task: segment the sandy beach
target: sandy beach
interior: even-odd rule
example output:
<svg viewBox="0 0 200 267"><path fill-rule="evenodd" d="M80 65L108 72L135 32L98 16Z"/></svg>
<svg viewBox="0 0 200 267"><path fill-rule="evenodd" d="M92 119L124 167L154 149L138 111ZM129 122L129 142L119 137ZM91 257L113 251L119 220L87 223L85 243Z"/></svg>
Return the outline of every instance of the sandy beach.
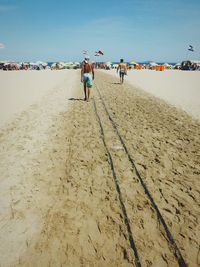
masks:
<svg viewBox="0 0 200 267"><path fill-rule="evenodd" d="M71 70L60 70L59 72L55 71L47 70L42 72L38 71L25 71L21 72L13 71L12 72L0 71L0 78L1 82L0 89L0 97L1 101L0 110L0 127L11 120L19 115L23 111L27 109L32 105L40 101L42 97L50 93L50 94L57 89L68 84L71 86L71 76ZM67 92L71 93L70 89Z"/></svg>
<svg viewBox="0 0 200 267"><path fill-rule="evenodd" d="M96 71L95 81L90 102L83 101L83 90L80 81L80 71L76 70L54 71L0 73L2 84L0 94L3 98L0 123L0 235L0 266L5 267L61 266L74 267L84 266L93 267L142 266L151 267L200 266L199 236L200 162L200 134L198 93L196 85L199 81L199 72L191 87L191 77L175 74L174 78L171 73L164 78L151 77L158 74L138 74L137 79L134 72L127 75L125 84L120 85L117 77L103 71ZM190 104L181 105L184 101L176 102L177 98L187 99L186 95L190 95L195 90ZM172 79L178 79L184 88L184 94L180 93L181 87ZM156 85L160 80L161 89ZM185 89L190 85L190 93ZM145 93L147 84L150 89Z"/></svg>
<svg viewBox="0 0 200 267"><path fill-rule="evenodd" d="M200 121L200 71L188 71L170 70L166 70L162 72L158 71L146 70L129 70L125 78L128 82L136 87L141 89L159 98L164 100L168 103L187 112L189 114ZM100 70L102 71L108 74L108 73L116 77L119 77L115 70Z"/></svg>

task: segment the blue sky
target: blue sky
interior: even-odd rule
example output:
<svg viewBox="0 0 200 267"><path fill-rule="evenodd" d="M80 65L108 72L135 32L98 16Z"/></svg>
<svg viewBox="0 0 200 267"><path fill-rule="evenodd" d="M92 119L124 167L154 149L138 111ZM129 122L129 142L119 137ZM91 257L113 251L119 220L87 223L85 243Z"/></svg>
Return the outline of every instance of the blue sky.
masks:
<svg viewBox="0 0 200 267"><path fill-rule="evenodd" d="M79 61L83 59L83 50L87 50L93 60L97 59L94 55L94 51L99 49L104 51L105 55L98 59L103 61L106 60L117 61L122 57L127 61L134 60L139 62L149 60L160 62L176 62L187 58L200 59L200 0L106 0L97 1L92 0L0 0L0 60L33 61L39 60L46 61ZM194 46L195 52L190 52L187 50L189 43Z"/></svg>

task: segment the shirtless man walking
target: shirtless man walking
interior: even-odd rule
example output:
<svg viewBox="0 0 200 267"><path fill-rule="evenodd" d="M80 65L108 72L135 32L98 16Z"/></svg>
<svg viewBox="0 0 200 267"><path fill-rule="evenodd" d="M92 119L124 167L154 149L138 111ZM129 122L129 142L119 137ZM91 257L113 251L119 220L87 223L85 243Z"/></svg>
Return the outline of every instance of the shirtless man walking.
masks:
<svg viewBox="0 0 200 267"><path fill-rule="evenodd" d="M125 64L123 59L120 59L120 63L117 68L117 73L119 69L120 83L123 84L124 80L124 75L128 74L127 73L127 65Z"/></svg>
<svg viewBox="0 0 200 267"><path fill-rule="evenodd" d="M83 62L81 70L81 82L83 82L84 86L84 93L85 97L84 99L85 101L89 101L90 96L91 92L92 84L92 80L94 80L94 70L93 66L90 62L89 56L87 56Z"/></svg>

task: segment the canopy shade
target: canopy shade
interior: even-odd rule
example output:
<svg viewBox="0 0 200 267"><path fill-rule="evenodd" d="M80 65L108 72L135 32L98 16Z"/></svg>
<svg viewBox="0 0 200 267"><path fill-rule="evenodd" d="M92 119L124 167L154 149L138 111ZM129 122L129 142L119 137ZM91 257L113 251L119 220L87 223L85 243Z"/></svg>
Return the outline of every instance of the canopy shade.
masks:
<svg viewBox="0 0 200 267"><path fill-rule="evenodd" d="M130 65L138 65L138 63L134 61L129 62Z"/></svg>
<svg viewBox="0 0 200 267"><path fill-rule="evenodd" d="M152 66L157 66L158 64L154 62L150 62L149 65Z"/></svg>

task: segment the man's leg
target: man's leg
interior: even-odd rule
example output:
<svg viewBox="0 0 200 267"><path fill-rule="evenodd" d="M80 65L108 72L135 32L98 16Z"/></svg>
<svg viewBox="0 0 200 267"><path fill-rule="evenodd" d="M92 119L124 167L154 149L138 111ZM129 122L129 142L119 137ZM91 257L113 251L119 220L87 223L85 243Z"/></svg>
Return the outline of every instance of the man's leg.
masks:
<svg viewBox="0 0 200 267"><path fill-rule="evenodd" d="M85 97L84 100L86 101L87 100L86 87L86 82L84 82L84 93Z"/></svg>
<svg viewBox="0 0 200 267"><path fill-rule="evenodd" d="M91 90L88 86L87 91L88 89L88 96L87 100L88 102L90 97L91 91Z"/></svg>

